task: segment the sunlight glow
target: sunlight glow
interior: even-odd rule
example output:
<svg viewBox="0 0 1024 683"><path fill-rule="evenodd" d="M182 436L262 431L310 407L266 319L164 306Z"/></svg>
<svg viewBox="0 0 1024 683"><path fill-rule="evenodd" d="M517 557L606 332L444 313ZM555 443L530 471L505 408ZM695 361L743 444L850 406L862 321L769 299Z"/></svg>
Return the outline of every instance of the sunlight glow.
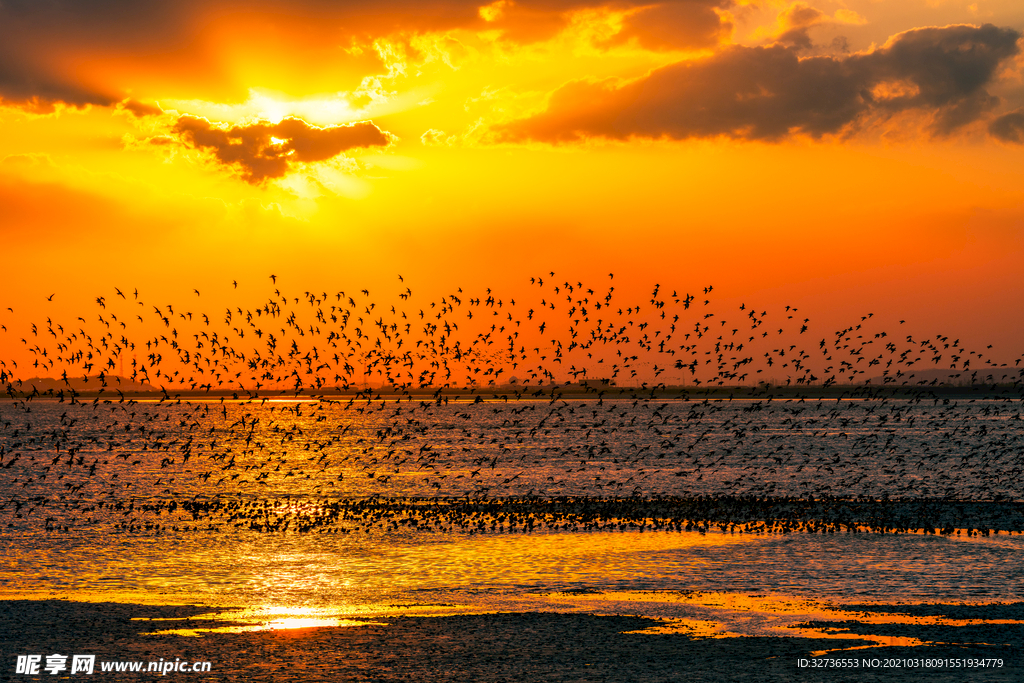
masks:
<svg viewBox="0 0 1024 683"><path fill-rule="evenodd" d="M275 124L289 116L294 116L318 125L333 125L365 119L365 112L353 107L348 99L354 96L348 92L300 99L290 98L282 93L251 89L247 101L236 103L224 103L201 100L161 100L164 108L185 112L217 121L238 124L256 120L265 120Z"/></svg>

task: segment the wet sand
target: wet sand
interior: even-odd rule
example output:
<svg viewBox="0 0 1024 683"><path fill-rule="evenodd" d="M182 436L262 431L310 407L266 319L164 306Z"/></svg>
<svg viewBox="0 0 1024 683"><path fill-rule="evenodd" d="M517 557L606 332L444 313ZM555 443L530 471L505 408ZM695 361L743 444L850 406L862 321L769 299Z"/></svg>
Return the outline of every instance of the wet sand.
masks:
<svg viewBox="0 0 1024 683"><path fill-rule="evenodd" d="M803 626L824 627L846 635L841 648L870 647L838 651L836 638L782 637L711 637L683 628L664 628L667 622L645 617L545 612L475 614L429 617L389 616L354 626L201 633L191 637L169 632L174 627L222 629L224 621L210 618L211 607L72 602L60 600L0 600L1 680L61 680L52 675L28 676L14 673L17 654L94 654L99 661L211 661L210 673L101 673L97 668L94 679L137 680L288 681L506 681L518 683L576 681L643 682L666 681L917 681L1020 681L1023 673L1024 623L1024 603L981 607L946 605L886 606L847 606L851 619ZM1003 668L892 668L820 669L798 666L801 659L811 662L825 658L868 660L944 658L1002 658ZM913 638L935 644L915 647L880 647L871 639L858 640L858 634L878 634L881 628L897 639ZM866 624L865 611L880 617L896 612L924 617L921 623ZM971 624L979 616L1004 623ZM91 679L78 673L66 680Z"/></svg>

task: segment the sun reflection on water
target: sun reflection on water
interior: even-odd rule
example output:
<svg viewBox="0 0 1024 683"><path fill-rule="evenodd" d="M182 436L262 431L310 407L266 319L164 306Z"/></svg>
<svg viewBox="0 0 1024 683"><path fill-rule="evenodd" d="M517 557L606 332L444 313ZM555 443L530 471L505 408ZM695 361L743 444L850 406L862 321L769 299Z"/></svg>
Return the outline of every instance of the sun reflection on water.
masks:
<svg viewBox="0 0 1024 683"><path fill-rule="evenodd" d="M832 642L826 652L881 647L931 647L942 644L979 645L978 640L1000 643L1001 633L1021 623L1012 609L994 613L951 609L926 615L899 613L908 604L989 605L1019 598L1020 565L1009 562L1022 548L1020 536L965 540L913 535L846 538L683 532L644 532L436 534L394 532L340 536L264 535L242 531L230 534L151 539L147 544L117 539L101 553L65 552L66 570L81 569L57 588L50 569L39 580L0 590L0 597L201 606L203 613L150 626L159 634L187 636L351 627L384 628L394 618L536 612L639 616L652 620L649 627L630 632L630 638L670 633L689 638L780 637ZM949 597L971 584L1000 590L976 591L974 604Z"/></svg>
<svg viewBox="0 0 1024 683"><path fill-rule="evenodd" d="M172 635L196 637L206 633L238 633L332 627L375 626L388 626L386 622L362 619L346 618L338 615L337 610L273 605L267 605L220 612L213 612L192 617L146 620L153 621L188 622L197 621L205 624L201 626L167 629L154 632L150 635ZM208 623L224 622L221 626L204 625Z"/></svg>

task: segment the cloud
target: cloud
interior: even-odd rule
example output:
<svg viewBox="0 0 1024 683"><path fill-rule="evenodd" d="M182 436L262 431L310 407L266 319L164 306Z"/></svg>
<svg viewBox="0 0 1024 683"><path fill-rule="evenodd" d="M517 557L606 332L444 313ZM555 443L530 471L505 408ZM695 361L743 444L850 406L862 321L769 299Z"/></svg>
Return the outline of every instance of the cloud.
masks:
<svg viewBox="0 0 1024 683"><path fill-rule="evenodd" d="M552 93L546 111L493 129L498 140L574 141L592 137L623 139L634 137L682 139L724 136L738 139L778 141L796 132L815 137L842 132L873 117L887 117L905 111L921 111L931 118L930 133L944 135L983 117L999 101L985 90L1000 64L1018 53L1020 33L1007 27L958 25L939 28L921 28L898 34L876 51L841 58L826 56L799 58L797 46L730 47L706 59L678 63L656 70L636 81L571 82Z"/></svg>
<svg viewBox="0 0 1024 683"><path fill-rule="evenodd" d="M160 107L155 105L149 105L129 98L124 100L117 105L119 109L130 112L137 118L143 118L149 116L158 116L164 113Z"/></svg>
<svg viewBox="0 0 1024 683"><path fill-rule="evenodd" d="M18 107L38 113L49 113L61 106L83 108L89 105L110 106L122 98L115 95L119 88L102 86L83 73L83 63L98 55L106 55L112 52L140 51L143 55L151 45L178 34L183 22L173 19L174 12L158 3L135 3L123 0L4 0L0 4L0 99L5 105Z"/></svg>
<svg viewBox="0 0 1024 683"><path fill-rule="evenodd" d="M54 167L54 163L49 155L40 153L24 153L20 154L11 154L0 159L0 165L6 165L8 164L16 166L35 167Z"/></svg>
<svg viewBox="0 0 1024 683"><path fill-rule="evenodd" d="M0 4L0 97L5 103L38 111L52 111L60 102L68 106L111 105L123 99L129 88L139 93L153 81L172 86L180 93L201 88L205 97L238 86L226 47L270 40L283 59L310 69L308 59L336 54L339 42L362 41L400 33L412 34L463 29L472 31L499 30L505 40L524 44L548 39L571 26L575 15L587 9L623 14L622 29L608 44L633 40L651 49L708 47L732 30L726 15L715 10L731 8L734 0L505 0L489 4L484 0L354 0L346 2L323 0L256 0L240 5L234 0L155 0L149 3L126 0L3 0Z"/></svg>
<svg viewBox="0 0 1024 683"><path fill-rule="evenodd" d="M81 109L90 105L109 106L116 100L112 96L66 80L49 73L37 65L21 65L19 60L9 57L0 50L0 104L17 107L38 114L46 114L54 112L60 105Z"/></svg>
<svg viewBox="0 0 1024 683"><path fill-rule="evenodd" d="M147 3L124 0L0 0L0 104L46 114L61 107L114 106L133 91L142 97L171 96L218 100L242 97L251 84L238 82L236 64L240 57L232 54L261 44L280 57L282 73L289 68L314 75L319 84L336 83L336 72L330 67L341 43L355 46L347 52L346 67L372 69L373 52L355 48L383 37L402 36L412 42L417 35L458 30L495 32L505 43L528 44L550 39L565 31L577 30L582 16L616 17L602 33L589 36L597 46L606 48L631 42L653 51L715 47L732 34L728 11L736 0L500 0L487 4L486 0L353 0L339 3L328 0L254 0L240 5L234 0L156 0ZM288 80L278 76L265 86L279 88ZM140 109L121 107L137 115L149 115Z"/></svg>
<svg viewBox="0 0 1024 683"><path fill-rule="evenodd" d="M187 145L199 150L210 151L221 164L238 170L245 181L257 184L269 179L282 177L291 170L296 163L310 163L328 160L354 148L388 145L395 138L369 121L337 126L317 127L297 118L286 118L278 123L263 122L227 127L216 125L204 118L182 114L174 125L173 132Z"/></svg>
<svg viewBox="0 0 1024 683"><path fill-rule="evenodd" d="M1019 109L996 118L990 125L989 128L990 133L995 137L1006 142L1017 143L1024 143L1024 109Z"/></svg>
<svg viewBox="0 0 1024 683"><path fill-rule="evenodd" d="M810 48L812 44L808 32L811 27L825 22L829 19L826 14L819 10L803 3L797 2L780 15L780 21L783 30L778 38L779 42L785 43L804 48Z"/></svg>
<svg viewBox="0 0 1024 683"><path fill-rule="evenodd" d="M453 136L448 136L444 131L431 128L424 132L420 137L421 143L426 146L436 146L450 144Z"/></svg>
<svg viewBox="0 0 1024 683"><path fill-rule="evenodd" d="M716 46L731 35L733 27L725 14L715 11L731 6L731 2L721 1L692 0L680 2L665 2L643 6L628 15L620 32L607 41L607 45L616 45L635 39L640 46L653 50L705 48Z"/></svg>
<svg viewBox="0 0 1024 683"><path fill-rule="evenodd" d="M778 14L776 30L769 33L763 30L756 31L755 35L770 36L772 41L794 46L806 50L814 47L808 31L814 27L828 25L860 25L867 23L865 19L855 12L847 9L838 9L832 17L822 11L803 2L794 2ZM838 38L840 44L846 39Z"/></svg>

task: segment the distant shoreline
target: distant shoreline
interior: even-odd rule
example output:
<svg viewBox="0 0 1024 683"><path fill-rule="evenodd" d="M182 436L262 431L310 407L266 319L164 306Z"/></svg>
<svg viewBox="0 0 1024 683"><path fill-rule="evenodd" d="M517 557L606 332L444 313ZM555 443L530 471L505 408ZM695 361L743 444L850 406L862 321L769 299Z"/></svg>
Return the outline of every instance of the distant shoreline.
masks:
<svg viewBox="0 0 1024 683"><path fill-rule="evenodd" d="M106 401L141 400L174 401L196 399L241 401L245 402L296 399L329 401L334 400L377 401L382 400L459 401L561 400L679 400L684 401L721 400L914 399L928 400L969 399L1024 399L1024 383L959 385L937 384L908 385L876 385L872 384L813 386L774 385L701 387L697 386L620 387L612 386L598 388L576 384L527 387L471 388L414 388L382 387L366 389L304 390L246 390L226 391L184 390L121 391L115 387L79 391L65 390L26 391L9 386L0 396L0 401L47 400L70 402L100 399Z"/></svg>

